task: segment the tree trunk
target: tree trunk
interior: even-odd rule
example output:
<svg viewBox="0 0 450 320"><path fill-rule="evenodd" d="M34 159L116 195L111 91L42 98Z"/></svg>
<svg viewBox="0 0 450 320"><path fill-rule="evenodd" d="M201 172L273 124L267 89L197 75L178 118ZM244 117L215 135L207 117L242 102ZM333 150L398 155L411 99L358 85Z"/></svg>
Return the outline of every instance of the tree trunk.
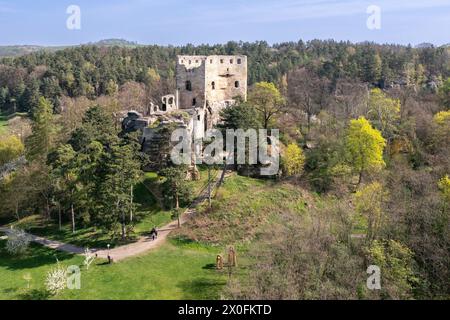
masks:
<svg viewBox="0 0 450 320"><path fill-rule="evenodd" d="M357 186L359 186L360 185L362 181L363 171L361 170L359 174L359 177Z"/></svg>
<svg viewBox="0 0 450 320"><path fill-rule="evenodd" d="M225 160L223 168L219 182L217 186L218 189L222 184L223 184L226 173L227 168L227 164L226 160Z"/></svg>
<svg viewBox="0 0 450 320"><path fill-rule="evenodd" d="M20 221L19 210L19 203L20 202L16 201L15 209L15 213L18 221Z"/></svg>
<svg viewBox="0 0 450 320"><path fill-rule="evenodd" d="M72 233L75 233L75 219L74 206L72 202L71 207L71 211L72 227Z"/></svg>
<svg viewBox="0 0 450 320"><path fill-rule="evenodd" d="M61 210L61 206L62 205L58 204L58 217L59 227L59 231L63 230L62 229L62 219Z"/></svg>
<svg viewBox="0 0 450 320"><path fill-rule="evenodd" d="M211 169L209 165L208 167L208 196L209 208L213 207L212 206L211 199Z"/></svg>
<svg viewBox="0 0 450 320"><path fill-rule="evenodd" d="M312 116L310 112L307 112L307 128L308 136L309 136L311 129L311 118Z"/></svg>
<svg viewBox="0 0 450 320"><path fill-rule="evenodd" d="M50 216L50 209L49 200L50 199L46 198L46 212L47 220L49 221L51 217Z"/></svg>
<svg viewBox="0 0 450 320"><path fill-rule="evenodd" d="M126 228L125 223L123 218L121 226L122 240L125 240L126 236ZM124 219L124 215L123 213L123 217Z"/></svg>
<svg viewBox="0 0 450 320"><path fill-rule="evenodd" d="M121 214L121 237L123 241L126 237L126 233L125 226L126 228L125 221L125 210L120 210ZM119 209L120 201L119 199L116 204L116 208Z"/></svg>
<svg viewBox="0 0 450 320"><path fill-rule="evenodd" d="M180 228L181 224L180 219L179 204L179 197L177 193L175 195L176 206L177 216L178 224L178 228Z"/></svg>
<svg viewBox="0 0 450 320"><path fill-rule="evenodd" d="M130 200L130 222L133 222L133 185L131 185Z"/></svg>

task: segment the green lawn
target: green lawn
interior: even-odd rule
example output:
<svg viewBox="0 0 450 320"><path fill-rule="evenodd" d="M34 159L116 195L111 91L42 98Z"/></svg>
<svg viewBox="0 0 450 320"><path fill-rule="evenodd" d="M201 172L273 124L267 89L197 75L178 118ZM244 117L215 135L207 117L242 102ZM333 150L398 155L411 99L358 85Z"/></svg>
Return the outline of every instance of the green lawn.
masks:
<svg viewBox="0 0 450 320"><path fill-rule="evenodd" d="M23 229L33 234L64 242L73 244L81 247L100 248L106 248L108 244L112 247L124 244L118 237L112 240L111 235L100 229L92 227L83 227L79 225L75 233L72 233L71 224L67 221L64 223L61 231L55 219L49 221L38 215L35 215L24 218L19 222L12 223L15 227ZM145 174L144 181L136 186L134 192L134 200L138 207L135 217L134 233L132 238L126 241L129 242L144 234L149 232L153 227L161 227L171 222L174 218L170 210L161 209L160 205L156 198L148 189L154 189L153 184L158 183L158 178L157 174L151 172ZM194 197L198 195L207 182L207 169L203 167L199 169L201 173L201 179L198 181L193 181L189 182ZM217 171L212 171L212 177L216 177ZM116 233L119 234L119 229Z"/></svg>
<svg viewBox="0 0 450 320"><path fill-rule="evenodd" d="M1 115L0 116L0 135L1 135L7 132L8 121L6 117Z"/></svg>
<svg viewBox="0 0 450 320"><path fill-rule="evenodd" d="M24 118L28 116L28 114L26 113L22 113L16 112L16 113L8 115L8 116L5 115L0 113L0 135L4 134L8 132L8 122L9 120L14 118L15 117L20 117Z"/></svg>
<svg viewBox="0 0 450 320"><path fill-rule="evenodd" d="M4 249L5 241L0 239L0 299L146 299L218 299L227 278L225 271L218 271L214 269L215 257L218 249L197 245L185 245L173 240L156 250L145 255L109 265L102 261L95 261L87 271L83 265L83 257L70 255L55 251L33 244L24 257L20 258L11 257ZM81 290L67 290L55 297L49 296L45 291L44 283L47 272L56 265L56 255L63 266L78 265L81 269ZM30 288L27 288L26 274L31 275Z"/></svg>
<svg viewBox="0 0 450 320"><path fill-rule="evenodd" d="M65 222L60 231L57 221L53 220L48 221L39 215L34 215L25 218L18 222L13 223L17 228L21 228L33 234L68 243L83 247L98 248L106 248L109 243L112 247L123 244L119 239L111 239L111 235L100 229L92 227L82 227L79 225L75 233L72 233L70 222ZM171 212L163 210L160 208L152 194L145 188L143 184L139 184L135 190L135 202L140 206L135 214L136 223L134 227L134 238L148 232L155 226L160 227L168 223L172 220Z"/></svg>

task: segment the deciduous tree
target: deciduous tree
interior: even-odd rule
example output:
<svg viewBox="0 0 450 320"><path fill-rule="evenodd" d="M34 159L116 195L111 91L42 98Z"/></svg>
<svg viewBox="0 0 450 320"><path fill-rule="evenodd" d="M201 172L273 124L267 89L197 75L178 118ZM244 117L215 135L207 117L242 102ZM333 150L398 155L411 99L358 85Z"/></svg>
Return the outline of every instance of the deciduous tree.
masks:
<svg viewBox="0 0 450 320"><path fill-rule="evenodd" d="M303 172L305 161L305 157L301 148L295 143L290 143L286 148L284 154L283 161L284 175L289 176L299 175Z"/></svg>
<svg viewBox="0 0 450 320"><path fill-rule="evenodd" d="M347 155L347 159L356 173L359 174L358 185L361 183L364 172L365 173L380 169L386 165L383 159L383 152L386 142L379 131L373 128L367 119L361 117L356 120L354 119L350 121L350 125L347 132L345 146L345 150Z"/></svg>

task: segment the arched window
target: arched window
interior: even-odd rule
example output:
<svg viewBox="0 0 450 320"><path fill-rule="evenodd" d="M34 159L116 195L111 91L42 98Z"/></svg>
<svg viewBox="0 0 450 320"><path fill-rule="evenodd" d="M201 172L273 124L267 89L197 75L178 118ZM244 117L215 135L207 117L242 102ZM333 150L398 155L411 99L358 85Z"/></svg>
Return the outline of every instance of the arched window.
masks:
<svg viewBox="0 0 450 320"><path fill-rule="evenodd" d="M237 58L237 64L241 64L242 62L243 61L239 58L238 60Z"/></svg>
<svg viewBox="0 0 450 320"><path fill-rule="evenodd" d="M212 90L215 90L215 82L213 81L211 85L212 85Z"/></svg>
<svg viewBox="0 0 450 320"><path fill-rule="evenodd" d="M239 88L240 86L240 85L239 81L235 81L235 88Z"/></svg>
<svg viewBox="0 0 450 320"><path fill-rule="evenodd" d="M188 91L192 91L192 85L191 81L187 80L189 81L186 81L186 90Z"/></svg>
<svg viewBox="0 0 450 320"><path fill-rule="evenodd" d="M232 59L230 59L230 64L233 64L234 62L234 60Z"/></svg>
<svg viewBox="0 0 450 320"><path fill-rule="evenodd" d="M197 102L196 98L193 98L192 103L193 106L196 106L196 102Z"/></svg>

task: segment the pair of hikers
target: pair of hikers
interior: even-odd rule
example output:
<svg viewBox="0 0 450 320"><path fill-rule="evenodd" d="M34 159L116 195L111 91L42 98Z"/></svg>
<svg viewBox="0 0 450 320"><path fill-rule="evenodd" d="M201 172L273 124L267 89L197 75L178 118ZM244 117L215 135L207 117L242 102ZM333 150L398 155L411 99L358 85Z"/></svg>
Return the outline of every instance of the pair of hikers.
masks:
<svg viewBox="0 0 450 320"><path fill-rule="evenodd" d="M152 237L152 240L155 240L156 239L158 235L158 232L155 226L150 232L150 236Z"/></svg>

